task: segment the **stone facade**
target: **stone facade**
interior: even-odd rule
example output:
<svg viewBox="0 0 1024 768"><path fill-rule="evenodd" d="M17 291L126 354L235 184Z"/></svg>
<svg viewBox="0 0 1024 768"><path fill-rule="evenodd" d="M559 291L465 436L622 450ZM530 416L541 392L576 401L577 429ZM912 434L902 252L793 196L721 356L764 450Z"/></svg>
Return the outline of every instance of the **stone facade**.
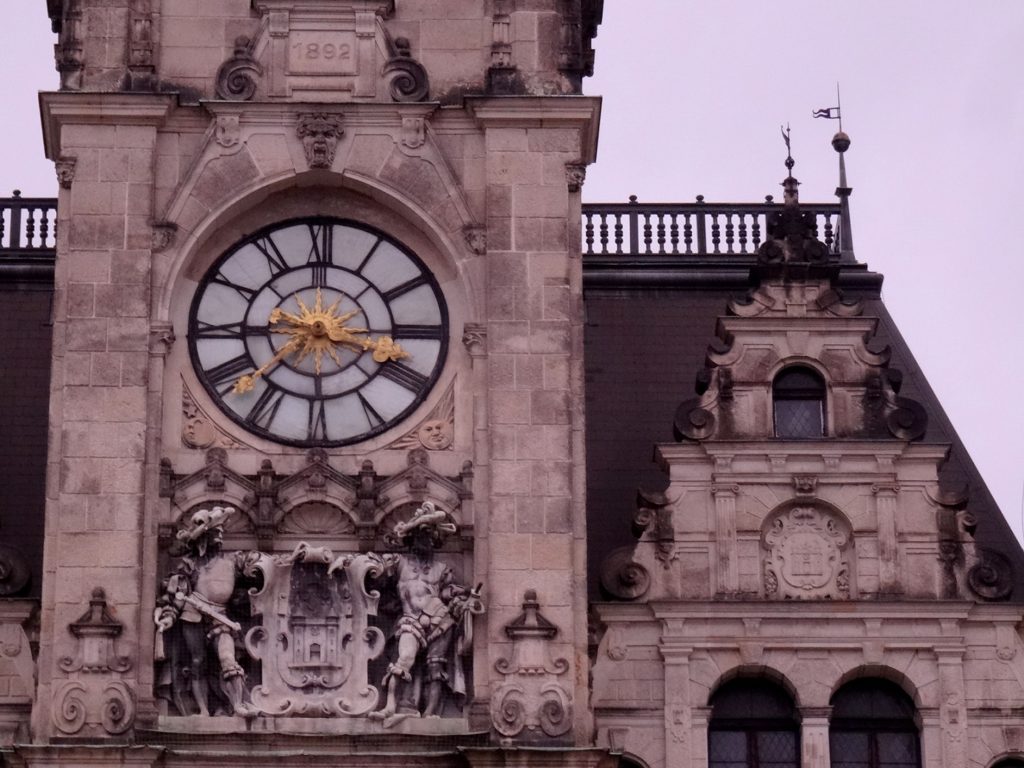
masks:
<svg viewBox="0 0 1024 768"><path fill-rule="evenodd" d="M929 410L906 391L866 303L842 296L838 257L817 240L790 184L785 204L769 217L749 297L723 304L717 326L685 328L712 341L694 398L682 402L655 453L667 483L638 492L631 542L612 551L588 585L587 473L581 189L596 152L600 99L582 96L601 0L49 0L61 90L41 96L45 142L59 179L44 547L39 601L0 596L0 764L9 765L330 765L718 766L709 750L718 693L733 680L770 681L799 712L801 766L828 767L834 695L851 680L892 681L913 701L922 767L985 767L1024 750L1020 595L1012 580L1021 563L982 544L970 497L942 480L948 445L926 439Z"/></svg>

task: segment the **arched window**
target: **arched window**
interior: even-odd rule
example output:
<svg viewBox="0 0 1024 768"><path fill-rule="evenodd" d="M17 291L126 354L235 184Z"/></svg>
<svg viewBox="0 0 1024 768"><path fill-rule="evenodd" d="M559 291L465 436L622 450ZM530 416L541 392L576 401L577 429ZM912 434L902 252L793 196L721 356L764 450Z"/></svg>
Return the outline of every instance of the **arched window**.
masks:
<svg viewBox="0 0 1024 768"><path fill-rule="evenodd" d="M798 366L784 369L776 377L773 383L774 432L777 438L819 438L825 435L825 382L818 373L809 368Z"/></svg>
<svg viewBox="0 0 1024 768"><path fill-rule="evenodd" d="M833 708L830 728L831 768L921 768L918 730L915 721L915 707L909 696L895 684L884 680L872 679L858 679L847 684L834 694L831 703Z"/></svg>
<svg viewBox="0 0 1024 768"><path fill-rule="evenodd" d="M722 686L711 699L712 712L709 727L709 768L797 768L800 762L799 728L793 701L778 685L764 679L736 679Z"/></svg>
<svg viewBox="0 0 1024 768"><path fill-rule="evenodd" d="M1005 758L994 765L992 768L1024 768L1024 760L1017 758Z"/></svg>

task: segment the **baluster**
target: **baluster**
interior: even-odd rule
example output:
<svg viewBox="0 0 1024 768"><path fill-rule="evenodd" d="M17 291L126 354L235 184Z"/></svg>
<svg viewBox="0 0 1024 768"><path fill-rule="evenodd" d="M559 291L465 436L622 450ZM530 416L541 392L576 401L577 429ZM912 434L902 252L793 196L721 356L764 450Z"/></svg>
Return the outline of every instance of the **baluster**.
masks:
<svg viewBox="0 0 1024 768"><path fill-rule="evenodd" d="M755 253L759 249L761 242L761 235L760 218L761 214L755 212L752 217L752 249Z"/></svg>
<svg viewBox="0 0 1024 768"><path fill-rule="evenodd" d="M720 244L720 225L718 221L718 213L711 213L712 225L712 242L713 246L712 253L716 254L721 253L719 246Z"/></svg>
<svg viewBox="0 0 1024 768"><path fill-rule="evenodd" d="M643 213L644 224L643 227L644 253L648 254L652 253L651 244L652 246L652 227L650 213Z"/></svg>
<svg viewBox="0 0 1024 768"><path fill-rule="evenodd" d="M706 243L706 215L702 209L697 214L697 252L703 254L707 252ZM702 206L704 203L704 195L697 195L696 200L698 205Z"/></svg>
<svg viewBox="0 0 1024 768"><path fill-rule="evenodd" d="M693 254L692 243L693 228L691 220L691 214L687 212L684 215L684 226L683 230L684 240L684 252L687 254Z"/></svg>
<svg viewBox="0 0 1024 768"><path fill-rule="evenodd" d="M621 214L615 214L614 240L616 247L616 253L620 254L623 253L623 226Z"/></svg>
<svg viewBox="0 0 1024 768"><path fill-rule="evenodd" d="M49 215L48 217L49 210L45 208L41 209L40 226L40 248L47 248L49 233Z"/></svg>
<svg viewBox="0 0 1024 768"><path fill-rule="evenodd" d="M670 226L669 233L671 249L671 254L678 254L679 234L679 227L676 213L672 213L670 216Z"/></svg>
<svg viewBox="0 0 1024 768"><path fill-rule="evenodd" d="M26 247L31 248L35 247L34 241L36 224L35 219L37 208L26 208L27 216L25 228L26 237L25 242Z"/></svg>
<svg viewBox="0 0 1024 768"><path fill-rule="evenodd" d="M13 250L21 247L22 228L21 225L21 214L22 210L20 200L15 199L12 203L8 247ZM13 192L13 198L20 198L21 192L16 189Z"/></svg>
<svg viewBox="0 0 1024 768"><path fill-rule="evenodd" d="M10 209L4 208L0 210L0 247L4 247L4 243L6 234L6 219L7 213Z"/></svg>
<svg viewBox="0 0 1024 768"><path fill-rule="evenodd" d="M631 207L629 216L630 253L635 254L639 253L638 234L638 221L636 207L638 200L636 195L629 195L629 204Z"/></svg>
<svg viewBox="0 0 1024 768"><path fill-rule="evenodd" d="M599 239L601 246L601 253L608 253L608 227L606 219L606 213L602 212L600 214L599 235Z"/></svg>
<svg viewBox="0 0 1024 768"><path fill-rule="evenodd" d="M656 229L658 248L658 253L665 254L666 228L664 221L664 214L660 213L658 215L658 221Z"/></svg>
<svg viewBox="0 0 1024 768"><path fill-rule="evenodd" d="M593 213L586 213L586 223L584 228L586 249L585 253L589 254L593 253L594 234Z"/></svg>
<svg viewBox="0 0 1024 768"><path fill-rule="evenodd" d="M725 229L726 239L726 253L734 253L734 234L733 213L725 213L726 221L726 225Z"/></svg>
<svg viewBox="0 0 1024 768"><path fill-rule="evenodd" d="M829 252L833 252L834 238L833 232L832 215L827 213L825 214L824 235L824 242Z"/></svg>
<svg viewBox="0 0 1024 768"><path fill-rule="evenodd" d="M744 254L748 253L746 246L747 242L747 232L746 213L741 212L739 215L739 253Z"/></svg>

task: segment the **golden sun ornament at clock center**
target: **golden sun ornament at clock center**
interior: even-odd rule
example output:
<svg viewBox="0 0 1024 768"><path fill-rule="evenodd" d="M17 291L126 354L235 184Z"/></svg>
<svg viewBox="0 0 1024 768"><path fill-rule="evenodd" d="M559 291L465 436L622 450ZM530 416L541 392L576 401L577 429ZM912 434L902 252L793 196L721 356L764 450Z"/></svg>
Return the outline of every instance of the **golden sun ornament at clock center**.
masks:
<svg viewBox="0 0 1024 768"><path fill-rule="evenodd" d="M256 380L290 354L294 354L293 365L298 365L312 355L315 374L321 375L323 359L326 355L341 368L342 364L338 348L350 348L360 353L372 350L372 359L378 363L408 358L409 354L389 336L381 336L376 339L371 339L367 328L345 326L346 321L359 313L359 309L340 314L335 314L343 296L324 309L321 289L317 288L313 308L308 307L298 295L294 297L299 309L299 314L293 314L278 307L274 308L268 319L271 333L285 334L291 337L277 352L272 359L250 374L245 374L238 379L233 388L234 394L243 394L253 390Z"/></svg>

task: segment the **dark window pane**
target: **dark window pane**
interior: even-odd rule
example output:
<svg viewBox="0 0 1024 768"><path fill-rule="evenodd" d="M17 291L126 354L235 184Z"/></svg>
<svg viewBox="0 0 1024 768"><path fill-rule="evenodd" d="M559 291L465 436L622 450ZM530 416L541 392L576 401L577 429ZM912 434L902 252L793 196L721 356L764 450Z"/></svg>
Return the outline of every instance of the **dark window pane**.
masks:
<svg viewBox="0 0 1024 768"><path fill-rule="evenodd" d="M870 741L868 732L845 732L833 730L830 734L830 751L833 768L835 768L841 764L856 765L868 765L870 760Z"/></svg>
<svg viewBox="0 0 1024 768"><path fill-rule="evenodd" d="M747 752L747 737L745 732L739 731L709 731L709 760L715 765L723 765L730 762L738 762L745 765L748 757Z"/></svg>
<svg viewBox="0 0 1024 768"><path fill-rule="evenodd" d="M881 732L876 734L880 766L917 766L917 733L899 732L891 733Z"/></svg>
<svg viewBox="0 0 1024 768"><path fill-rule="evenodd" d="M792 701L786 692L777 685L766 680L737 679L722 686L712 697L713 720L768 720L775 719L795 722L795 714Z"/></svg>
<svg viewBox="0 0 1024 768"><path fill-rule="evenodd" d="M905 692L892 682L875 679L854 680L844 686L833 696L832 703L833 708L832 721L870 719L875 720L900 721L912 727L915 709L913 702Z"/></svg>
<svg viewBox="0 0 1024 768"><path fill-rule="evenodd" d="M758 756L762 765L770 763L777 764L795 764L797 759L797 734L792 731L762 731L757 734L757 742Z"/></svg>
<svg viewBox="0 0 1024 768"><path fill-rule="evenodd" d="M822 400L775 400L775 433L777 437L788 438L811 438L820 437L824 435L823 425Z"/></svg>

